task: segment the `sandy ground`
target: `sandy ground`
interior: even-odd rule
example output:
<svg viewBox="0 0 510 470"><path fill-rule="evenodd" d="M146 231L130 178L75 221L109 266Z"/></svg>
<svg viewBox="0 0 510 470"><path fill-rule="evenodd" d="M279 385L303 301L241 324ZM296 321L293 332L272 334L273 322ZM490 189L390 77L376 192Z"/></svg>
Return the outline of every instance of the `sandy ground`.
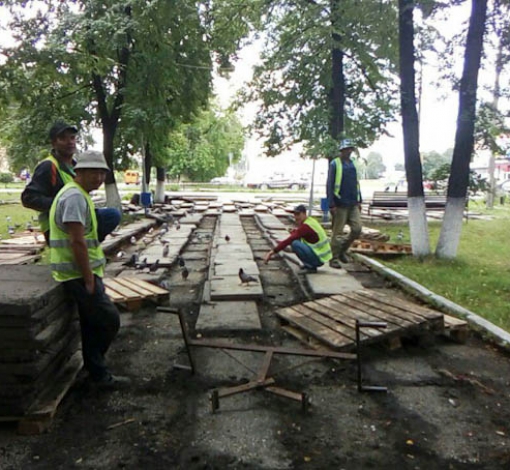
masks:
<svg viewBox="0 0 510 470"><path fill-rule="evenodd" d="M473 337L465 344L457 344L441 337L409 338L396 351L374 346L365 351L363 372L367 383L389 387L387 393L359 394L356 385L356 370L354 362L281 357L272 362L271 371L280 386L309 394L313 403L307 413L302 413L298 403L258 391L233 396L221 400L219 412L211 413L209 394L214 388L245 383L254 375L262 360L262 354L204 349L194 351L197 367L195 376L172 366L187 361L176 315L156 311L154 305L146 305L139 312L122 312L122 328L109 354L109 360L114 371L133 377L133 386L125 391L101 392L91 386L83 375L60 405L49 432L38 436L17 436L15 423L0 423L0 469L160 469L463 469L510 469L510 361L508 355ZM299 343L284 332L274 314L274 308L304 301L303 295L284 261L276 261L268 267L260 266L266 296L259 306L262 332L224 335L239 342L299 347ZM168 280L172 286L170 305L181 308L190 328L196 323L205 273L205 260L190 261L191 274L187 282L181 279L177 269L169 271ZM366 288L389 290L384 282L372 273L353 273ZM259 238L249 236L257 259L267 248ZM214 230L214 218L206 218L199 229L205 232ZM184 253L205 248L201 240L189 245Z"/></svg>

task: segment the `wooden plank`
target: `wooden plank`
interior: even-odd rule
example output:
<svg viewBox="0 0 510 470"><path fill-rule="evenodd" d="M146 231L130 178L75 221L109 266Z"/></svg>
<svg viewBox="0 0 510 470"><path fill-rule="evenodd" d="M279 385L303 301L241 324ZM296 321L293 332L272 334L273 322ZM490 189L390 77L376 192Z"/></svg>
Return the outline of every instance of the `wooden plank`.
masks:
<svg viewBox="0 0 510 470"><path fill-rule="evenodd" d="M283 325L282 329L292 336L300 341L304 344L316 350L320 349L324 349L326 346L315 338L303 331L295 327L288 325Z"/></svg>
<svg viewBox="0 0 510 470"><path fill-rule="evenodd" d="M391 306L402 309L406 311L411 312L416 315L420 316L426 319L433 319L442 318L443 314L437 311L397 297L390 297L386 295L381 293L377 293L367 290L363 290L358 293L366 297L375 298L379 301Z"/></svg>
<svg viewBox="0 0 510 470"><path fill-rule="evenodd" d="M152 297L158 295L150 290L146 289L144 285L139 282L140 280L130 277L118 277L114 279L118 283L138 294L143 297ZM168 291L163 293L168 294Z"/></svg>
<svg viewBox="0 0 510 470"><path fill-rule="evenodd" d="M384 302L380 302L378 298L372 298L360 295L359 296L359 290L354 296L353 293L345 293L345 296L355 303L369 307L376 311L383 311L401 319L416 324L426 323L427 319L401 308Z"/></svg>
<svg viewBox="0 0 510 470"><path fill-rule="evenodd" d="M358 312L363 312L366 314L370 315L371 321L385 321L391 325L395 325L400 328L409 328L417 323L395 315L391 312L386 312L377 308L377 305L368 306L361 303L358 300L350 298L348 291L345 294L339 294L329 298L334 302L338 302L341 306L341 308L350 308L354 314L358 314ZM370 309L368 313L366 309Z"/></svg>
<svg viewBox="0 0 510 470"><path fill-rule="evenodd" d="M335 333L328 328L323 326L312 319L301 314L289 308L276 310L276 313L279 317L285 319L290 323L307 332L319 340L334 348L342 347L355 344L350 339Z"/></svg>
<svg viewBox="0 0 510 470"><path fill-rule="evenodd" d="M105 284L105 294L115 303L123 301L125 299L124 296L123 296L112 290L107 286Z"/></svg>
<svg viewBox="0 0 510 470"><path fill-rule="evenodd" d="M324 303L316 301L313 301L303 304L318 314L325 316L350 328L355 332L357 316L353 315L344 314L344 309L340 310L333 308L339 305L334 303L333 307ZM381 330L373 328L363 328L362 336L372 337L373 336L380 336ZM375 319L371 321L376 321Z"/></svg>
<svg viewBox="0 0 510 470"><path fill-rule="evenodd" d="M156 295L168 295L169 291L142 279L136 278L134 278L136 284L151 292Z"/></svg>
<svg viewBox="0 0 510 470"><path fill-rule="evenodd" d="M122 295L124 298L124 300L134 300L139 299L142 297L136 293L125 287L114 279L108 278L110 279L104 279L104 285L108 287L109 289L114 291L118 294Z"/></svg>
<svg viewBox="0 0 510 470"><path fill-rule="evenodd" d="M361 310L353 309L347 306L341 305L333 299L329 298L324 298L313 301L324 308L330 308L334 310L341 308L341 312L340 314L352 320L353 328L355 328L356 320L371 322L376 322L385 321L388 325L384 332L389 333L400 329L401 328L395 324L369 314ZM382 334L382 329L363 328L363 332L369 333L372 332L377 332L376 336Z"/></svg>
<svg viewBox="0 0 510 470"><path fill-rule="evenodd" d="M344 336L354 341L356 337L354 328L348 326L322 315L302 304L303 305L295 305L290 308L303 315L314 320L315 321L328 328L334 332ZM368 335L362 335L366 338Z"/></svg>

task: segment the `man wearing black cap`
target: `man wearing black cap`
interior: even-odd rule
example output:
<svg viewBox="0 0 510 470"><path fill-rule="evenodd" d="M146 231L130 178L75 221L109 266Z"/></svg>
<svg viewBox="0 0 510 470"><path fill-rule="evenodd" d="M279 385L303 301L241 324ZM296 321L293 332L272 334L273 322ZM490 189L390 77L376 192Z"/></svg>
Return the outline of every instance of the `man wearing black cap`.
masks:
<svg viewBox="0 0 510 470"><path fill-rule="evenodd" d="M78 128L63 121L56 121L50 129L49 133L52 149L50 155L36 166L31 182L25 187L21 197L23 206L38 211L41 230L44 234L47 242L49 239L49 210L56 195L63 186L74 179L75 173L73 169L74 163L73 156L76 151L76 140ZM120 212L115 208L96 209L99 228L99 238L101 242L120 222Z"/></svg>
<svg viewBox="0 0 510 470"><path fill-rule="evenodd" d="M294 218L298 227L292 231L290 236L281 242L272 250L267 253L264 260L267 265L272 256L290 245L295 253L303 264L302 273L313 273L317 272L317 268L321 266L332 258L331 249L328 238L323 228L315 218L307 216L307 208L303 205L298 205L294 210Z"/></svg>

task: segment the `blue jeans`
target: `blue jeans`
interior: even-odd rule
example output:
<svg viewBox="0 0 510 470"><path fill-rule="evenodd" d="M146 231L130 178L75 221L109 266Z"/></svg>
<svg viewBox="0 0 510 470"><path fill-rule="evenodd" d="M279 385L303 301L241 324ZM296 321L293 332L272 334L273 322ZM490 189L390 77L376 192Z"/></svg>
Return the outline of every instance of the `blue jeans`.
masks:
<svg viewBox="0 0 510 470"><path fill-rule="evenodd" d="M291 245L292 249L301 261L305 268L313 269L322 266L323 264L315 253L310 246L304 243L299 240L294 240Z"/></svg>
<svg viewBox="0 0 510 470"><path fill-rule="evenodd" d="M121 214L119 210L115 208L100 208L96 210L96 215L98 223L98 236L99 242L102 242L108 234L109 234L119 225L121 218Z"/></svg>

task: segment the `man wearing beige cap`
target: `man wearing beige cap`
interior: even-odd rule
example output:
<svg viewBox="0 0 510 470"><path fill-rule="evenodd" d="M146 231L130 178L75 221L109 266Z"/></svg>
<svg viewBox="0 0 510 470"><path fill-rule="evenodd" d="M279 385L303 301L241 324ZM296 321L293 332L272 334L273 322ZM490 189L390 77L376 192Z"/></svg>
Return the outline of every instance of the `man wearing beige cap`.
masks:
<svg viewBox="0 0 510 470"><path fill-rule="evenodd" d="M102 280L106 260L99 241L97 216L89 192L97 189L103 184L109 168L102 154L95 151L88 151L78 155L74 170L76 174L74 181L69 182L57 193L51 207L49 216L50 232L50 259L53 277L57 282L62 282L65 289L77 303L80 318L84 366L93 382L100 388L113 389L128 385L131 381L127 378L112 375L105 363L105 354L116 335L120 326L119 311L106 295Z"/></svg>

